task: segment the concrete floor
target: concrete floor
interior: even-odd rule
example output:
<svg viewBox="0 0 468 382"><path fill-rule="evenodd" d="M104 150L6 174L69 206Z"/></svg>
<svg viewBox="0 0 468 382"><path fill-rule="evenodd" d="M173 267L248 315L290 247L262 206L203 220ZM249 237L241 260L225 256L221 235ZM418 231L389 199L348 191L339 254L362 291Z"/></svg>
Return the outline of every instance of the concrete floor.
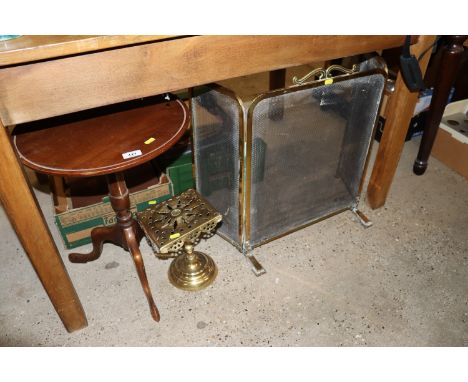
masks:
<svg viewBox="0 0 468 382"><path fill-rule="evenodd" d="M372 211L363 200L361 207L375 223L367 231L354 221L351 213L345 212L256 249L255 255L268 271L258 279L252 273L246 260L229 244L216 236L197 246L213 256L219 268L218 278L209 289L194 293L180 291L171 286L166 275L169 262L155 259L146 243L141 246L151 287L162 316L160 324L152 321L145 298L129 255L122 250L108 243L99 261L85 265L68 263L66 250L62 251L63 258L87 314L89 327L68 335L56 314L2 210L0 214L2 273L0 280L0 345L7 346L361 346L468 346L468 182L432 157L426 176L413 176L411 169L419 143L417 139L406 144L391 192L384 208ZM37 190L37 196L59 247L63 248L52 218L50 195Z"/></svg>

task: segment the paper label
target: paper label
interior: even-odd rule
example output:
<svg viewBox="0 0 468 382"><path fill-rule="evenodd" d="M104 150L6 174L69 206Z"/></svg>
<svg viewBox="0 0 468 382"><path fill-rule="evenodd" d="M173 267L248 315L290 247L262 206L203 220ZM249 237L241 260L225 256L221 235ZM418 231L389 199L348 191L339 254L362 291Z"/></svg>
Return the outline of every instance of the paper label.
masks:
<svg viewBox="0 0 468 382"><path fill-rule="evenodd" d="M136 150L128 152L122 154L124 160L125 159L129 159L134 157L141 156L142 154L141 150Z"/></svg>

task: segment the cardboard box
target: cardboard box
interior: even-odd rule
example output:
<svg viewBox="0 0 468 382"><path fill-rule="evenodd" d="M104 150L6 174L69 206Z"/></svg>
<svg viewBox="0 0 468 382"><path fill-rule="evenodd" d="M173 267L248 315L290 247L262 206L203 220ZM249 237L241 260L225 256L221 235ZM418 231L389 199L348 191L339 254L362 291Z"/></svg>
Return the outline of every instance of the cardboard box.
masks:
<svg viewBox="0 0 468 382"><path fill-rule="evenodd" d="M468 180L468 100L463 100L447 105L440 125L438 131L431 154L446 165L461 175Z"/></svg>
<svg viewBox="0 0 468 382"><path fill-rule="evenodd" d="M55 222L59 230L64 244L68 250L91 242L90 234L92 229L99 226L108 226L115 223L115 213L112 208L107 195L104 176L76 179L68 183L66 187L69 194L65 199L67 204L65 211L55 214ZM170 180L163 174L158 174L151 164L146 164L125 172L130 193L131 211L135 213L144 210L152 204L166 200L172 197ZM147 175L141 181L137 181L138 175L143 172ZM57 210L57 198L54 194L54 204Z"/></svg>

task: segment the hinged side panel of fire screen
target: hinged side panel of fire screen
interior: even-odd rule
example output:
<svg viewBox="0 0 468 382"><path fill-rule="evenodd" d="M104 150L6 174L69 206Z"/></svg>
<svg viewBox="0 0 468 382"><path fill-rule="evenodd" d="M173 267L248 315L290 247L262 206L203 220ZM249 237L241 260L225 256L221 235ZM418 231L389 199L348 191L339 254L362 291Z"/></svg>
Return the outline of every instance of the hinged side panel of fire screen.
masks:
<svg viewBox="0 0 468 382"><path fill-rule="evenodd" d="M373 64L365 63L346 74L332 77L332 72L323 70L320 80L264 94L255 99L249 109L246 142L246 224L245 228L247 247L252 248L339 211L354 207L358 202L360 186L386 79L385 72L380 69L371 69Z"/></svg>
<svg viewBox="0 0 468 382"><path fill-rule="evenodd" d="M244 158L243 150L244 116L240 102L233 92L219 86L215 85L195 88L192 100L192 120L196 185L198 192L223 216L223 220L217 232L223 237L240 249L242 248L242 220L241 171L244 167L242 163Z"/></svg>

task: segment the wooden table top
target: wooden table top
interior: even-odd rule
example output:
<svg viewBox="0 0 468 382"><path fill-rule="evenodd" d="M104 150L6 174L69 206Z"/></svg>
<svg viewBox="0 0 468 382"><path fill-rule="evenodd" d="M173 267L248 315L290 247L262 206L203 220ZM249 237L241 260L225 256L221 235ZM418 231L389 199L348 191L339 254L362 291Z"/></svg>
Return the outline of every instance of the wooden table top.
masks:
<svg viewBox="0 0 468 382"><path fill-rule="evenodd" d="M0 53L0 116L3 125L8 126L164 93L246 75L360 54L401 46L405 40L405 36L316 36L312 35L298 36L208 36L62 36L63 41L57 42L57 36L25 36L9 42L10 47ZM23 38L31 38L29 44L19 46Z"/></svg>
<svg viewBox="0 0 468 382"><path fill-rule="evenodd" d="M165 35L57 35L25 35L10 40L0 41L0 67L4 66L27 63L29 62L97 51L150 42L161 41L173 38L191 37L189 36ZM372 36L360 36L363 41ZM412 43L416 43L416 38L412 38ZM326 39L332 36L321 36Z"/></svg>
<svg viewBox="0 0 468 382"><path fill-rule="evenodd" d="M102 36L80 35L25 35L10 40L0 41L0 66L5 66L58 57L95 51L148 42L165 40L177 36L163 35L116 35Z"/></svg>
<svg viewBox="0 0 468 382"><path fill-rule="evenodd" d="M66 176L90 176L107 174L135 167L152 159L166 151L176 143L187 129L190 120L187 107L184 103L174 97L169 102L163 95L124 103L19 125L13 130L13 144L17 151L22 162L27 166L42 173Z"/></svg>

